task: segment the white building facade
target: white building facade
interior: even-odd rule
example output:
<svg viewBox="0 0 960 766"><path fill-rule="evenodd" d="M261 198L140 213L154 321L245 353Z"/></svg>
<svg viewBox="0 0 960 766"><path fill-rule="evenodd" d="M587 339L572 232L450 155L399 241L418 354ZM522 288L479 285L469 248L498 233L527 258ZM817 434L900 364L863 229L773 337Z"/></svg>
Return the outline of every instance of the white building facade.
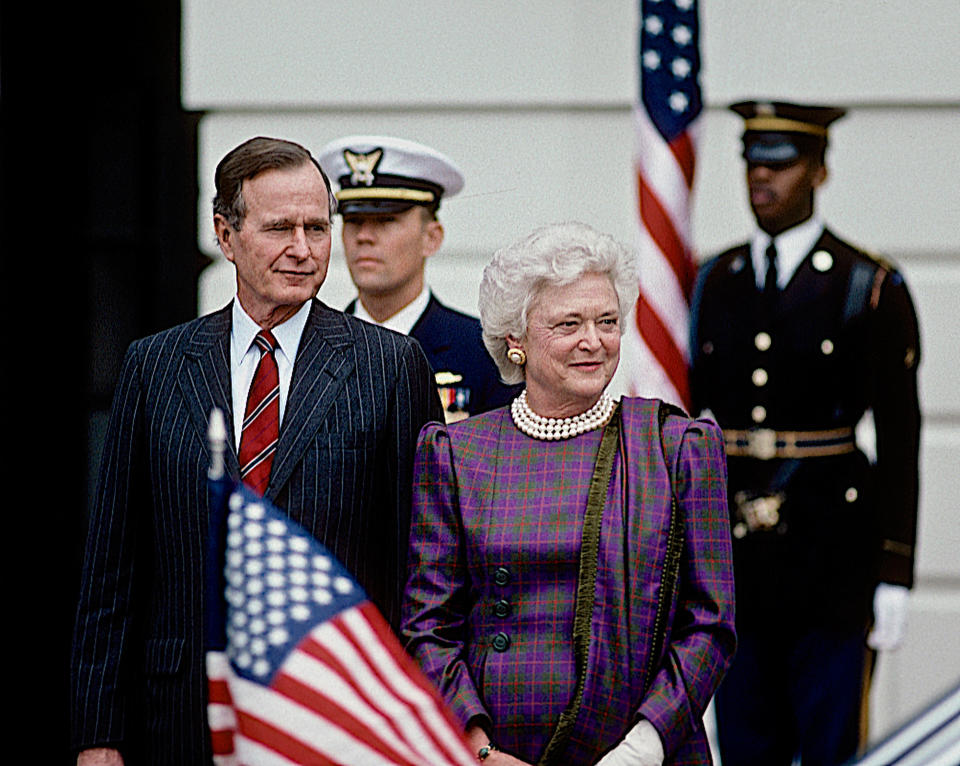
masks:
<svg viewBox="0 0 960 766"><path fill-rule="evenodd" d="M444 0L274 0L184 0L183 106L206 113L200 131L200 247L218 261L202 274L197 311L217 309L233 296L233 270L216 252L210 211L215 163L232 147L253 135L283 136L315 151L340 134L393 134L430 144L455 159L467 176L464 191L439 210L447 232L444 246L428 266L428 279L441 300L475 315L480 271L495 250L538 225L564 219L580 219L631 243L637 231L631 111L637 86L636 45L637 3L625 0L584 3L571 0ZM831 175L817 202L822 215L839 235L899 264L918 307L922 337L921 395L924 414L917 586L911 596L908 632L903 648L880 657L872 692L871 739L876 740L960 682L960 525L956 511L960 496L960 323L955 303L960 297L960 10L957 0L797 0L759 5L751 0L701 0L702 88L707 107L702 118L694 199L694 242L701 258L744 239L752 226L739 153L742 122L724 108L731 102L754 97L847 106L850 113L833 127L827 159ZM336 231L330 275L319 297L339 308L354 297Z"/></svg>

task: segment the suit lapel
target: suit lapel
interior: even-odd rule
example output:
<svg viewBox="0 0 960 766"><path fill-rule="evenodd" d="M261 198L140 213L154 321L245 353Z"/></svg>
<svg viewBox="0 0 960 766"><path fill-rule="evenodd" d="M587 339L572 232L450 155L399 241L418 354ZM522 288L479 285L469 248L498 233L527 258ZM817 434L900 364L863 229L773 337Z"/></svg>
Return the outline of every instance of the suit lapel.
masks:
<svg viewBox="0 0 960 766"><path fill-rule="evenodd" d="M204 450L208 451L207 432L209 415L214 406L222 410L225 419L228 435L225 459L228 474L236 478L240 476L235 446L235 437L233 431L232 400L229 359L229 349L231 322L231 304L227 307L205 318L187 343L184 350L184 362L180 369L178 379L188 407L193 425L200 435Z"/></svg>
<svg viewBox="0 0 960 766"><path fill-rule="evenodd" d="M351 350L354 342L346 320L341 312L333 310L314 299L302 336L294 366L285 412L266 497L272 500L289 479L310 441L339 395L345 381L355 368L355 358Z"/></svg>

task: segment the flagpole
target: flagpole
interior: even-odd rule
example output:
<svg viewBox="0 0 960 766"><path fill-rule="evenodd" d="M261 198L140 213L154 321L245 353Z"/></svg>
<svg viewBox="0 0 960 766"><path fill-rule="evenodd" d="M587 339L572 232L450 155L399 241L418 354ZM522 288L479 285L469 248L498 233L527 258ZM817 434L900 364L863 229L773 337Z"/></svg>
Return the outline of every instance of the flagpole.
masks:
<svg viewBox="0 0 960 766"><path fill-rule="evenodd" d="M205 607L205 645L208 650L213 648L220 649L226 645L226 604L223 598L224 588L223 560L228 499L234 485L226 476L225 461L227 434L223 412L218 408L213 408L209 416L207 435L210 460L207 475L209 509L205 567L205 598L208 602Z"/></svg>
<svg viewBox="0 0 960 766"><path fill-rule="evenodd" d="M208 430L207 435L210 452L210 465L208 469L208 478L212 480L219 480L225 475L224 461L227 434L223 412L218 408L214 408L211 412L208 424Z"/></svg>

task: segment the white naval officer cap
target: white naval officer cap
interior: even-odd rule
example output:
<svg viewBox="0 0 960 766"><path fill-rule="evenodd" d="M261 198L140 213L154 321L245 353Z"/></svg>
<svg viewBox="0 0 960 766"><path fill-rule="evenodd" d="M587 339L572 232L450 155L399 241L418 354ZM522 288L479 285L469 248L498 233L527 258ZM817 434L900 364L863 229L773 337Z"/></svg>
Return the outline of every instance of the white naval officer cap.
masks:
<svg viewBox="0 0 960 766"><path fill-rule="evenodd" d="M436 210L439 206L441 198L455 195L463 188L464 180L462 173L452 160L445 155L423 144L399 138L386 136L355 135L341 138L328 143L319 153L318 160L327 175L340 186L336 194L339 212L344 215L355 213L392 213L404 211L414 205L421 205Z"/></svg>

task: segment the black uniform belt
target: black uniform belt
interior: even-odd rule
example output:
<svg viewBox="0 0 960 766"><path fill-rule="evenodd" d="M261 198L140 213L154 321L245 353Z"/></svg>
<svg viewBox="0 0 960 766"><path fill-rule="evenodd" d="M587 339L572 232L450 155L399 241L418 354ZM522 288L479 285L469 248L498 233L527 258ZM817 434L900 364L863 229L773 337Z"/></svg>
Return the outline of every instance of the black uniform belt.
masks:
<svg viewBox="0 0 960 766"><path fill-rule="evenodd" d="M826 456L845 454L856 450L854 430L851 426L825 430L795 431L778 431L771 429L751 429L747 430L723 429L727 456L745 456L763 460L778 458L800 458Z"/></svg>

